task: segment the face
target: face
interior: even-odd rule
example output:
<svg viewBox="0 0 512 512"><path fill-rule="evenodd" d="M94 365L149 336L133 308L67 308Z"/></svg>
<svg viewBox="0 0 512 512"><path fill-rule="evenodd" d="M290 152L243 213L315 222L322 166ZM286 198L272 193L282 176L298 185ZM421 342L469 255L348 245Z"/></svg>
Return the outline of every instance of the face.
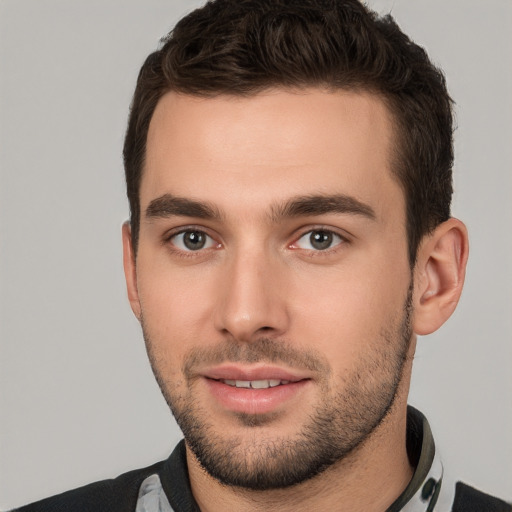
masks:
<svg viewBox="0 0 512 512"><path fill-rule="evenodd" d="M369 94L312 90L297 92L276 89L247 98L224 96L205 99L170 93L161 99L152 118L147 143L147 158L141 185L141 223L136 264L128 262L128 286L133 310L141 321L152 367L164 395L184 433L190 457L223 483L256 489L294 485L322 471L364 443L387 414L397 393L411 336L409 320L411 277L407 256L404 196L389 167L393 135L391 116L380 98Z"/></svg>

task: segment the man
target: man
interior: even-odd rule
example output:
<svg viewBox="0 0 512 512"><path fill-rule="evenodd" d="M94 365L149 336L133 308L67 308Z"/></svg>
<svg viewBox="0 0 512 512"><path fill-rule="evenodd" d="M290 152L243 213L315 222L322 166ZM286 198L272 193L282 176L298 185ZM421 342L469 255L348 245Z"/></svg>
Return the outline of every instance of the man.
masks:
<svg viewBox="0 0 512 512"><path fill-rule="evenodd" d="M443 470L425 417L406 405L416 338L440 328L454 310L462 289L468 246L465 225L450 216L452 148L451 104L442 75L429 61L425 53L402 34L391 18L379 19L356 1L323 2L235 1L212 2L181 20L160 50L149 56L141 71L132 106L124 152L131 220L123 229L125 271L130 302L142 326L154 375L186 438L167 461L34 504L19 510L205 510L511 510L509 505L464 485L443 486Z"/></svg>

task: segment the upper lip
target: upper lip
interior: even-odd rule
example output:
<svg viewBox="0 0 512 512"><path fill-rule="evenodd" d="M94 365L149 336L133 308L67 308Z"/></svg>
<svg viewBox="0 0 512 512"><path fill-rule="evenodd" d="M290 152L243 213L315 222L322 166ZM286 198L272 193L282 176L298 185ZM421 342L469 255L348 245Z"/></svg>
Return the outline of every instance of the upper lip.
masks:
<svg viewBox="0 0 512 512"><path fill-rule="evenodd" d="M268 380L277 380L295 382L311 378L303 372L284 369L285 368L269 365L247 366L243 366L232 364L224 364L222 365L213 367L207 369L201 373L204 377L216 380L234 380L245 381Z"/></svg>

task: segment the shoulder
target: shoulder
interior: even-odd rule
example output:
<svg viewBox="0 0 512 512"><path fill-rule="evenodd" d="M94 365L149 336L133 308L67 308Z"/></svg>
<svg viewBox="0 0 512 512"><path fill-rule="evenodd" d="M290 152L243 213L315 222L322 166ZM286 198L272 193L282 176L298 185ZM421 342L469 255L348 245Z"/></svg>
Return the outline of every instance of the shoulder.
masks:
<svg viewBox="0 0 512 512"><path fill-rule="evenodd" d="M497 498L484 493L459 481L456 485L455 498L452 510L452 512L469 512L473 511L478 512L512 512L512 505L505 502Z"/></svg>
<svg viewBox="0 0 512 512"><path fill-rule="evenodd" d="M134 512L140 485L147 476L160 471L165 462L160 462L150 466L125 473L114 479L105 480L93 483L13 510L12 512L124 512Z"/></svg>

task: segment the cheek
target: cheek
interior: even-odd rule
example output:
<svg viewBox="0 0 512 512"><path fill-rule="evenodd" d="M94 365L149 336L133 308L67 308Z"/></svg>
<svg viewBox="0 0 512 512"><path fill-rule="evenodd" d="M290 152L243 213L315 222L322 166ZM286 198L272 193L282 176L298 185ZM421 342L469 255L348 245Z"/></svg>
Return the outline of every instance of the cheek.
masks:
<svg viewBox="0 0 512 512"><path fill-rule="evenodd" d="M156 350L170 352L175 356L186 351L192 343L202 343L212 336L208 332L208 324L212 316L211 311L211 296L213 291L208 279L198 272L173 271L169 268L160 268L156 265L148 265L147 268L141 267L138 274L138 289L145 330Z"/></svg>
<svg viewBox="0 0 512 512"><path fill-rule="evenodd" d="M294 316L296 324L291 339L299 338L306 344L313 344L331 360L333 365L342 371L351 369L363 355L383 349L380 344L386 342L385 335L390 331L394 331L403 316L405 300L409 282L408 271L400 272L374 264L357 266L333 268L329 273L322 275L301 275L300 286L295 287Z"/></svg>

